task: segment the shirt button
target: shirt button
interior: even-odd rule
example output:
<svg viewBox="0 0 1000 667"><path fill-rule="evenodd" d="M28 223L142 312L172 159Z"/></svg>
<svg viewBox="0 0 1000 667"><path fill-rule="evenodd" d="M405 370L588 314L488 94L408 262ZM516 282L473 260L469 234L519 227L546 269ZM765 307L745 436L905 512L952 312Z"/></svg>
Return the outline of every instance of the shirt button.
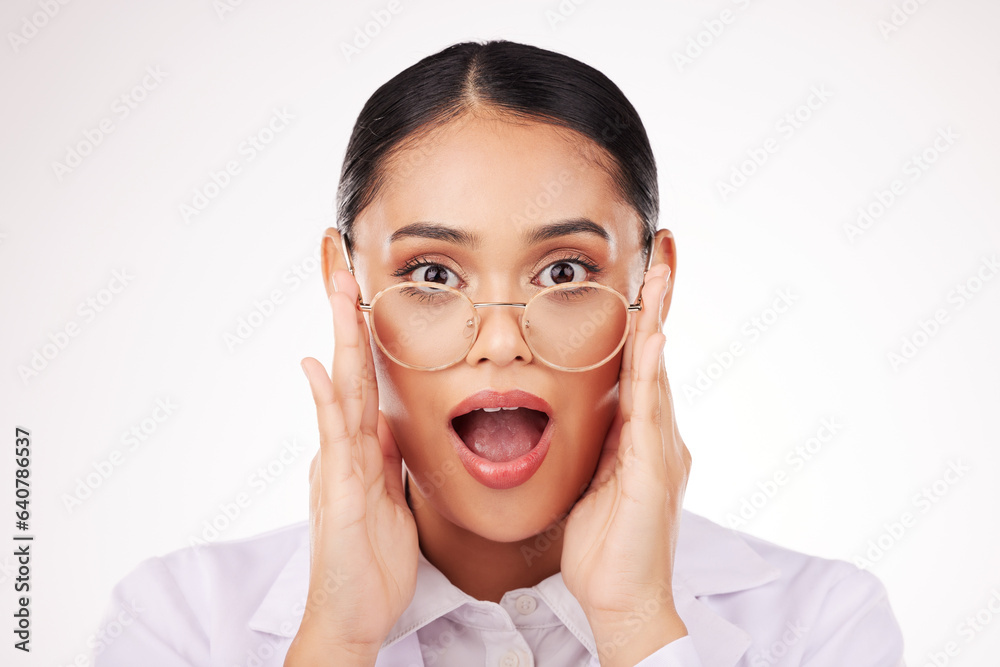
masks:
<svg viewBox="0 0 1000 667"><path fill-rule="evenodd" d="M517 611L524 615L530 614L536 609L537 605L535 598L529 595L520 595L515 602L515 607Z"/></svg>
<svg viewBox="0 0 1000 667"><path fill-rule="evenodd" d="M519 659L517 653L513 651L510 651L504 655L500 662L500 667L517 667L519 664Z"/></svg>

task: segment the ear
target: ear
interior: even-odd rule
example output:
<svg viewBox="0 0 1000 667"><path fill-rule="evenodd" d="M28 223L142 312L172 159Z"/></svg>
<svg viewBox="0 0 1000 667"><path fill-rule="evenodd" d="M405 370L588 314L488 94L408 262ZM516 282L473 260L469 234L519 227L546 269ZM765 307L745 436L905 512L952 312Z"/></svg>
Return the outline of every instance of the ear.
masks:
<svg viewBox="0 0 1000 667"><path fill-rule="evenodd" d="M322 240L322 266L324 283L328 297L333 294L334 288L332 277L334 272L338 270L349 270L344 249L344 244L339 230L333 227L328 227Z"/></svg>
<svg viewBox="0 0 1000 667"><path fill-rule="evenodd" d="M668 229L659 229L654 236L651 266L661 263L667 264L670 269L667 287L667 293L664 299L661 315L661 328L665 320L669 310L676 278L676 246L672 232Z"/></svg>

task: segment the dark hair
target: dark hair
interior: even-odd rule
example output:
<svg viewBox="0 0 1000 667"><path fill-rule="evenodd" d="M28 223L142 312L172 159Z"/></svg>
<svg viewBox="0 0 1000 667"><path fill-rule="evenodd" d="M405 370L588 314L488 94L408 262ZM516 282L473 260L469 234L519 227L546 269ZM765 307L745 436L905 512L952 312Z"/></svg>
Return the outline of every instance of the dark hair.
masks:
<svg viewBox="0 0 1000 667"><path fill-rule="evenodd" d="M360 112L347 147L337 194L338 230L351 246L354 222L362 210L375 200L386 180L384 167L393 155L428 130L477 107L528 120L535 120L575 130L591 139L611 156L614 163L609 170L621 197L637 211L642 222L642 243L644 259L656 230L659 207L656 165L646 133L637 112L620 89L600 71L571 57L531 45L502 40L457 43L422 59L399 73L374 91Z"/></svg>

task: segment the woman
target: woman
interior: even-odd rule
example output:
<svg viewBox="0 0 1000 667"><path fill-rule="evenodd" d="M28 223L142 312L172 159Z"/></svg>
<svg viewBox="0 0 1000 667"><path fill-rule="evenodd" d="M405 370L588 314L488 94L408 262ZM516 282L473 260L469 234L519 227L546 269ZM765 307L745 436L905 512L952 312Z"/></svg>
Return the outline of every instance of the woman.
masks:
<svg viewBox="0 0 1000 667"><path fill-rule="evenodd" d="M676 266L676 246L669 230L657 230L658 200L654 156L636 111L616 86L598 71L567 56L508 41L456 44L409 67L377 90L362 109L348 146L338 194L338 228L327 230L322 249L336 343L331 377L313 357L302 362L316 404L321 444L310 470L311 512L307 522L248 539L189 549L146 561L115 589L117 599L141 598L145 612L102 652L101 664L348 665L889 665L901 664L901 635L880 581L849 563L807 556L713 524L681 509L692 459L677 429L661 352Z"/></svg>

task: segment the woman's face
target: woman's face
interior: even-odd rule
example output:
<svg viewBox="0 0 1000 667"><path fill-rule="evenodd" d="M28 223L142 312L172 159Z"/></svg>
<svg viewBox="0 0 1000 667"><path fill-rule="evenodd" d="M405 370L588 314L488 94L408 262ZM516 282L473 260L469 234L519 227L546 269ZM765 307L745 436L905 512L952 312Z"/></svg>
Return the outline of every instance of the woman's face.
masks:
<svg viewBox="0 0 1000 667"><path fill-rule="evenodd" d="M388 180L378 199L357 217L353 242L355 275L366 303L381 289L403 281L434 279L462 290L475 302L526 302L556 277L595 281L615 288L632 304L637 298L644 266L638 214L617 198L608 172L593 161L598 147L578 133L541 123L520 124L468 114L431 131L393 157L385 171ZM449 368L433 371L413 370L392 362L371 339L381 407L409 471L412 505L425 504L444 520L494 541L508 542L531 537L567 514L591 479L618 403L618 379L623 350L605 364L585 372L558 371L534 358L519 330L520 308L482 307L479 336L465 358ZM553 431L547 455L535 474L517 487L499 490L483 485L467 472L450 441L448 415L463 399L482 389L527 391L544 399L552 408ZM524 237L557 221L590 219L606 231L608 237L581 231L529 242ZM394 232L417 221L455 229L479 241L473 248L456 240L455 235L403 236L391 242Z"/></svg>

